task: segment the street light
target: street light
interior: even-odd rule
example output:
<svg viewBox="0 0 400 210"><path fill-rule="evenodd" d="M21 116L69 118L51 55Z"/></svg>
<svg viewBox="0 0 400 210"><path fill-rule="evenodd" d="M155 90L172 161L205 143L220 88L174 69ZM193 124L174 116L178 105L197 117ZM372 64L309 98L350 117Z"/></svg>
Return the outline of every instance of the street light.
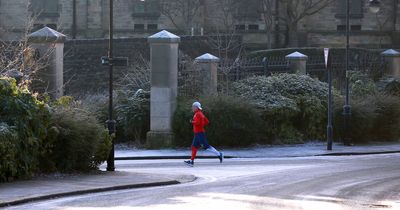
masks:
<svg viewBox="0 0 400 210"><path fill-rule="evenodd" d="M351 114L351 108L349 98L349 79L348 75L349 65L349 31L350 26L349 22L350 18L350 0L347 0L346 3L346 56L345 63L346 61L345 78L345 82L346 87L345 88L346 92L345 105L343 106L344 124L344 132L343 141L344 145L351 145L350 141L351 139L350 134L350 130L349 126Z"/></svg>
<svg viewBox="0 0 400 210"><path fill-rule="evenodd" d="M113 0L109 0L109 45L108 56L102 56L101 61L102 65L109 66L109 114L108 119L106 122L110 136L116 133L116 122L113 118L113 72L114 66L128 66L128 57L114 57L113 52ZM107 166L106 171L115 171L115 161L114 138L112 138L112 147L107 160ZM139 1L143 2L146 0L141 0Z"/></svg>
<svg viewBox="0 0 400 210"><path fill-rule="evenodd" d="M327 134L327 150L332 150L333 138L333 129L332 122L333 118L332 111L332 100L333 102L332 95L332 60L329 52L329 48L324 48L325 67L326 67L328 79L328 115Z"/></svg>
<svg viewBox="0 0 400 210"><path fill-rule="evenodd" d="M349 78L348 74L349 66L349 43L350 21L350 0L347 0L346 3L346 92L345 105L343 106L344 124L344 134L343 141L344 145L351 146L350 126L351 110L349 92ZM380 4L381 6L380 0L369 0L369 7L371 11L371 12L376 13L380 10Z"/></svg>
<svg viewBox="0 0 400 210"><path fill-rule="evenodd" d="M107 125L109 132L110 136L116 132L116 122L113 118L113 66L112 62L113 58L113 0L109 0L109 44L108 59L110 63L109 64L109 116L107 121ZM107 160L107 171L115 171L114 156L114 138L112 138L112 147L109 156Z"/></svg>

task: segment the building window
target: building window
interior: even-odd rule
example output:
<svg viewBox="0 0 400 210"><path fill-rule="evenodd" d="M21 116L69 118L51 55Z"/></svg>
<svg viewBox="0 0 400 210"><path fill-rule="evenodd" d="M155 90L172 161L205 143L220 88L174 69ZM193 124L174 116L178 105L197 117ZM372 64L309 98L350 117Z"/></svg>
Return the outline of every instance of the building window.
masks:
<svg viewBox="0 0 400 210"><path fill-rule="evenodd" d="M134 17L152 17L156 18L160 17L161 13L160 12L160 4L158 0L148 0L144 1L138 0L134 0L133 14L131 15Z"/></svg>
<svg viewBox="0 0 400 210"><path fill-rule="evenodd" d="M238 31L245 31L246 28L244 24L240 25L235 25L235 30Z"/></svg>
<svg viewBox="0 0 400 210"><path fill-rule="evenodd" d="M143 24L134 24L134 31L144 31L145 29L145 25Z"/></svg>
<svg viewBox="0 0 400 210"><path fill-rule="evenodd" d="M158 25L156 24L148 24L147 26L147 30L150 31L154 31L158 30Z"/></svg>
<svg viewBox="0 0 400 210"><path fill-rule="evenodd" d="M360 31L362 30L362 26L360 25L351 25L350 28L351 31ZM346 31L346 25L337 25L337 31L341 31L342 32Z"/></svg>
<svg viewBox="0 0 400 210"><path fill-rule="evenodd" d="M251 24L249 25L248 26L248 30L251 31L258 31L259 29L259 25Z"/></svg>
<svg viewBox="0 0 400 210"><path fill-rule="evenodd" d="M261 0L247 0L245 1L237 1L234 3L235 11L234 16L236 19L245 20L253 20L258 19L260 18L260 14L259 7L263 4L259 1Z"/></svg>
<svg viewBox="0 0 400 210"><path fill-rule="evenodd" d="M58 0L30 0L30 7L34 15L44 16L48 17L59 16L59 4Z"/></svg>
<svg viewBox="0 0 400 210"><path fill-rule="evenodd" d="M350 31L361 31L362 30L362 26L360 25L351 25L350 29L352 30Z"/></svg>
<svg viewBox="0 0 400 210"><path fill-rule="evenodd" d="M346 25L337 25L337 31L342 31L340 32L346 31Z"/></svg>
<svg viewBox="0 0 400 210"><path fill-rule="evenodd" d="M351 0L350 3L350 18L363 18L363 0ZM336 2L337 6L337 10L336 17L339 18L346 18L347 8L347 0L337 0Z"/></svg>

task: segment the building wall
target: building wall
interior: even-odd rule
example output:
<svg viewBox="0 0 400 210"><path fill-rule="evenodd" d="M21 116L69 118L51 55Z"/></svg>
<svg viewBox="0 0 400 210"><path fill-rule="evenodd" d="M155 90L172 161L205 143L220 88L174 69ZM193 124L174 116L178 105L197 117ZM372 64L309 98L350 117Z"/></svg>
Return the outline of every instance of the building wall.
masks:
<svg viewBox="0 0 400 210"><path fill-rule="evenodd" d="M11 1L7 0L0 0L0 38L7 40L17 40L21 38L24 33L25 29L25 25L27 25L28 19L27 7L28 7L26 0L15 0Z"/></svg>
<svg viewBox="0 0 400 210"><path fill-rule="evenodd" d="M393 7L395 0L387 0L382 2L381 10L376 14L375 14L370 11L366 1L363 1L363 18L350 18L350 26L361 26L361 30L350 31L350 43L354 46L359 46L363 47L367 46L374 47L389 46L393 41L392 33L395 28L395 22L392 16L395 8ZM307 33L307 46L329 46L344 47L345 41L345 31L338 30L338 26L342 25L346 25L346 21L345 17L340 18L336 17L337 9L337 0L335 2L316 14L307 18L307 25L306 29ZM396 6L399 7L400 3Z"/></svg>
<svg viewBox="0 0 400 210"><path fill-rule="evenodd" d="M381 11L376 15L370 12L366 1L364 1L363 12L363 18L351 18L351 25L359 25L362 29L352 33L352 45L363 46L372 43L381 45L400 44L399 32L400 28L400 0L384 0L382 4ZM257 17L239 19L231 16L225 21L219 4L222 0L204 0L204 5L199 9L199 13L193 24L196 36L200 34L201 28L205 28L203 32L208 33L210 28L219 29L224 27L224 22L228 21L232 28L243 27L239 34L244 34L244 43L259 44L264 43L268 40L265 23L261 16ZM335 2L314 15L304 18L299 24L299 31L302 46L338 46L343 45L344 31L338 31L338 25L345 25L345 18L337 18L337 0ZM159 30L166 29L174 32L174 26L168 18L162 15L158 17L143 17L133 16L134 5L136 0L119 0L114 2L114 25L116 37L145 37ZM76 0L77 4L77 38L107 38L109 21L109 0ZM0 0L0 39L8 40L12 39L17 40L22 38L32 13L28 8L28 0ZM59 15L54 17L40 16L35 19L36 26L47 25L57 26L57 30L71 37L73 17L73 0L54 0L59 2ZM395 11L394 3L397 3L397 19L392 18L386 21ZM144 30L135 30L135 24L143 24ZM157 24L157 29L147 30L149 24ZM251 25L258 25L258 30L249 30ZM282 24L281 33L286 28ZM384 25L378 23L386 22Z"/></svg>

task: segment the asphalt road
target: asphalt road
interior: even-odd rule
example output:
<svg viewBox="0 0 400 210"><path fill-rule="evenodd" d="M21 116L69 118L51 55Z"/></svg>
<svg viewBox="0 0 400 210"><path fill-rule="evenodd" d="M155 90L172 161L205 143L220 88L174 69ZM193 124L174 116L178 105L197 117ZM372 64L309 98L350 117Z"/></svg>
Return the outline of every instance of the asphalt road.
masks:
<svg viewBox="0 0 400 210"><path fill-rule="evenodd" d="M286 158L250 159L228 159L221 165L217 160L198 160L193 168L187 167L179 160L127 161L118 161L116 165L117 169L139 172L167 174L193 174L199 178L195 181L172 186L118 191L57 199L7 208L8 209L71 209L75 210L88 209L110 209L183 210L199 210L278 209L288 209L293 210L302 209L319 210L342 209L400 209L400 154L327 157Z"/></svg>

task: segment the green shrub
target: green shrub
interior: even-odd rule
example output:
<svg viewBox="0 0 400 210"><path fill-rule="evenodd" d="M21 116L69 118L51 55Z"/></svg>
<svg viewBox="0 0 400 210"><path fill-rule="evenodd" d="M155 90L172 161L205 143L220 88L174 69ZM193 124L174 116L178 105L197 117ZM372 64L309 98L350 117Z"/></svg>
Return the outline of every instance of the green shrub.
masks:
<svg viewBox="0 0 400 210"><path fill-rule="evenodd" d="M374 121L376 117L376 107L372 96L366 95L367 96L357 98L353 98L350 102L352 115L351 114L350 125L351 123L350 130L351 138L354 143L358 143L365 142L369 140L371 136L371 131L373 128ZM334 134L335 138L339 140L343 138L344 132L344 121L343 112L344 98L335 98L334 109L334 126L333 124Z"/></svg>
<svg viewBox="0 0 400 210"><path fill-rule="evenodd" d="M43 156L51 160L51 161L46 170L71 171L77 170L84 171L97 168L99 165L107 159L111 146L111 138L103 125L98 122L96 118L87 111L78 107L71 105L67 107L61 106L55 107L52 113L51 123L47 140L48 146L47 153Z"/></svg>
<svg viewBox="0 0 400 210"><path fill-rule="evenodd" d="M17 159L18 153L17 148L17 144L16 144L19 140L18 135L14 128L11 127L4 123L0 123L0 182L8 181L10 178L17 177L18 173L18 164Z"/></svg>
<svg viewBox="0 0 400 210"><path fill-rule="evenodd" d="M150 92L139 89L137 92L129 91L117 91L114 93L115 97L114 103L113 118L117 121L115 141L119 142L136 141L136 143L142 143L146 136L147 131L150 129ZM96 94L92 95L87 95L80 98L83 107L90 111L100 122L107 122L109 115L109 99L107 94Z"/></svg>
<svg viewBox="0 0 400 210"><path fill-rule="evenodd" d="M38 158L41 152L42 141L46 138L48 125L50 118L49 111L46 104L40 101L34 96L24 87L17 87L15 79L5 78L0 78L0 123L5 123L15 130L11 129L12 133L16 132L18 139L12 142L16 152L14 163L17 170L12 172L10 178L30 177L37 169L39 163ZM4 156L14 156L12 150L9 150L10 154ZM6 134L5 138L10 139L11 134ZM6 145L10 146L10 140Z"/></svg>
<svg viewBox="0 0 400 210"><path fill-rule="evenodd" d="M116 106L117 120L118 123L123 130L123 135L126 140L133 140L138 142L142 141L146 138L146 134L150 129L150 92L140 89L134 93L129 93L125 95L120 94L119 99Z"/></svg>
<svg viewBox="0 0 400 210"><path fill-rule="evenodd" d="M260 115L254 107L248 103L242 100L227 96L213 96L209 97L201 97L200 100L204 109L203 111L211 123L206 128L207 137L211 145L220 146L245 146L260 142L261 134L260 126L262 122ZM176 140L175 143L176 146L188 146L192 144L193 134L192 126L190 120L194 116L190 106L196 100L192 99L190 100L180 100L173 120L173 128Z"/></svg>
<svg viewBox="0 0 400 210"><path fill-rule="evenodd" d="M352 113L350 124L350 132L353 143L366 143L370 141L396 141L400 139L400 134L399 130L400 122L400 98L394 96L378 93L375 94L367 95L363 97L357 97L350 100ZM342 137L343 133L343 125L344 121L342 113L343 113L343 99L337 99L335 104L334 119L334 129L336 138Z"/></svg>
<svg viewBox="0 0 400 210"><path fill-rule="evenodd" d="M400 97L383 94L375 94L375 105L377 109L376 112L376 118L374 122L374 127L371 132L372 136L375 140L395 141L400 139Z"/></svg>
<svg viewBox="0 0 400 210"><path fill-rule="evenodd" d="M277 74L269 77L259 76L261 77L254 77L239 81L232 84L232 94L249 101L263 111L263 118L265 122L264 129L267 137L271 141L287 143L296 143L300 142L304 139L322 139L325 135L327 104L327 95L328 87L326 83L321 82L306 75L290 74Z"/></svg>
<svg viewBox="0 0 400 210"><path fill-rule="evenodd" d="M388 94L400 97L400 81L399 79L391 78L388 78L381 80L378 84L380 91L385 93Z"/></svg>
<svg viewBox="0 0 400 210"><path fill-rule="evenodd" d="M349 79L351 84L352 96L357 97L363 97L367 95L375 94L377 92L377 88L374 81L370 78L364 73L357 71L353 71L350 73L350 77Z"/></svg>

